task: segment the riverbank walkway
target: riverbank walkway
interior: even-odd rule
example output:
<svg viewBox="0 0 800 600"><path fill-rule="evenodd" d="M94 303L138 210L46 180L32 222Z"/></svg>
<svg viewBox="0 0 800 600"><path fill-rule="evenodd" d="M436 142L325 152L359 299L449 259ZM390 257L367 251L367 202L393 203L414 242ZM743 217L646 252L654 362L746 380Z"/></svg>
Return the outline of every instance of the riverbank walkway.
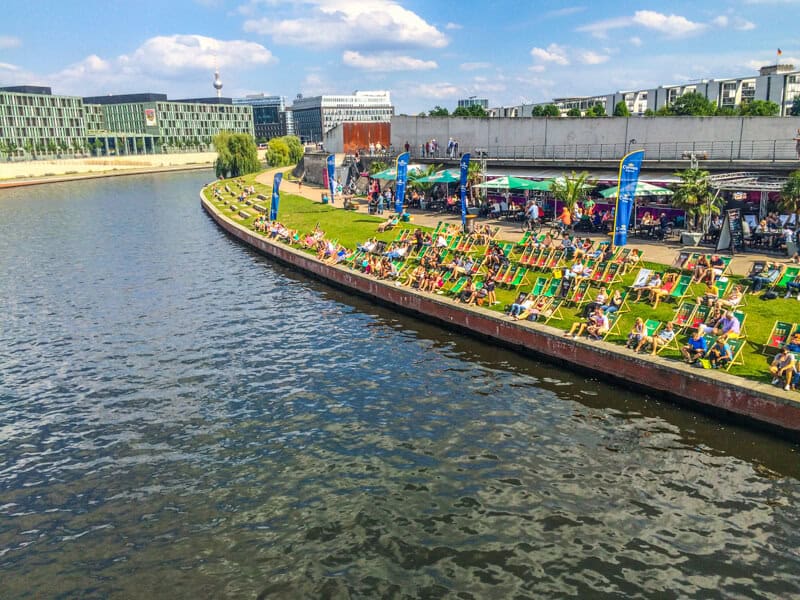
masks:
<svg viewBox="0 0 800 600"><path fill-rule="evenodd" d="M630 240L628 245L643 250L645 260L666 265L672 264L678 252L682 250L708 253L710 248L685 246L678 241L661 241L641 239ZM731 274L746 275L754 261L777 261L789 262L787 257L778 257L761 253L748 252L733 255L731 262ZM461 219L459 214L429 212L416 209L409 209L412 219L412 224L433 228L440 222L460 224ZM303 197L316 202L321 202L321 197L326 188L305 183L301 187L295 182L284 178L281 184L281 191ZM503 240L517 242L525 235L520 223L514 223L504 220L482 219L481 224L487 223L494 227L499 227L500 231L497 237ZM274 174L279 171L289 171L286 167L269 170L257 176L256 181L267 186L272 186ZM608 235L581 232L578 236L596 239L607 239ZM366 213L366 205L362 205L359 210ZM342 208L340 204L333 207ZM727 255L726 251L719 254ZM392 211L386 211L387 215Z"/></svg>

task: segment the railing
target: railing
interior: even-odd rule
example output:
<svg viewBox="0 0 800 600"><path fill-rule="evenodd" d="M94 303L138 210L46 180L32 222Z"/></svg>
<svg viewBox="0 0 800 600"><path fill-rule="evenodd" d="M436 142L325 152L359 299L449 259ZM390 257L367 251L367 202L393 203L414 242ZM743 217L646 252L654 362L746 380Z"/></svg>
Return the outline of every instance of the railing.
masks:
<svg viewBox="0 0 800 600"><path fill-rule="evenodd" d="M605 144L535 145L523 146L498 146L478 147L470 149L473 159L481 157L490 159L582 162L587 161L618 161L630 151L644 149L646 161L665 161L688 160L692 152L700 160L727 161L762 161L766 162L785 161L800 161L796 147L796 142L792 140L765 140L735 141L706 141L664 142L637 144L613 143ZM422 157L418 148L412 148L412 158L447 158L446 149L440 148L431 156ZM464 152L469 151L463 147L458 150Z"/></svg>

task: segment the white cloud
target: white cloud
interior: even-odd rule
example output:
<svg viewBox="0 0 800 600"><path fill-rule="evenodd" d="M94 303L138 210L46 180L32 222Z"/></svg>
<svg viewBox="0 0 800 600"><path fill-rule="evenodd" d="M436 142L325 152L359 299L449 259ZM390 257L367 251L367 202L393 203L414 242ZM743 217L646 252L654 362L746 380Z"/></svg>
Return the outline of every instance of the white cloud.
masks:
<svg viewBox="0 0 800 600"><path fill-rule="evenodd" d="M598 38L606 38L609 30L635 26L639 26L660 32L669 37L680 37L698 33L706 28L705 24L691 21L685 17L673 14L669 15L649 10L640 10L635 12L633 16L624 16L600 21L579 27L576 31L589 33Z"/></svg>
<svg viewBox="0 0 800 600"><path fill-rule="evenodd" d="M0 62L0 70L3 70L15 72L21 71L19 66L8 63Z"/></svg>
<svg viewBox="0 0 800 600"><path fill-rule="evenodd" d="M464 71L469 71L486 69L491 67L493 65L489 62L465 62L460 65L460 69Z"/></svg>
<svg viewBox="0 0 800 600"><path fill-rule="evenodd" d="M557 18L567 16L581 12L587 8L584 6L573 6L571 7L564 7L566 8L552 10L545 13L544 18Z"/></svg>
<svg viewBox="0 0 800 600"><path fill-rule="evenodd" d="M633 46L640 47L643 43L641 38L637 36L634 36L629 39L629 41Z"/></svg>
<svg viewBox="0 0 800 600"><path fill-rule="evenodd" d="M595 65L604 63L608 61L610 57L607 55L600 54L590 50L586 51L582 51L578 53L578 60L584 64L591 65Z"/></svg>
<svg viewBox="0 0 800 600"><path fill-rule="evenodd" d="M21 41L18 37L6 35L0 35L0 49L6 49L18 47L21 45Z"/></svg>
<svg viewBox="0 0 800 600"><path fill-rule="evenodd" d="M450 83L442 82L443 83L427 84L420 84L414 87L415 95L420 97L427 98L441 99L452 98L462 95L463 91L461 87L455 85Z"/></svg>
<svg viewBox="0 0 800 600"><path fill-rule="evenodd" d="M312 43L317 46L329 47L344 46L374 49L392 47L427 47L440 48L446 46L449 41L443 33L413 12L404 8L393 0L361 0L354 2L347 0L298 0L290 6L303 16L296 18L280 18L281 5L269 6L268 16L247 19L244 24L245 31L271 36L276 43L295 45L306 45ZM250 5L247 10L252 12L255 5Z"/></svg>
<svg viewBox="0 0 800 600"><path fill-rule="evenodd" d="M446 31L447 30L457 30L462 29L463 26L459 24L452 22L448 22L445 26Z"/></svg>
<svg viewBox="0 0 800 600"><path fill-rule="evenodd" d="M633 19L634 23L644 26L644 27L658 31L670 37L679 37L700 32L706 27L704 24L693 22L682 16L678 15L667 15L653 11L647 10L640 10L635 13Z"/></svg>
<svg viewBox="0 0 800 600"><path fill-rule="evenodd" d="M528 70L534 72L544 72L546 69L544 65L532 65L528 67Z"/></svg>
<svg viewBox="0 0 800 600"><path fill-rule="evenodd" d="M569 59L567 58L565 48L554 43L551 43L546 49L535 47L530 51L531 55L535 58L545 62L552 62L561 65L569 65Z"/></svg>
<svg viewBox="0 0 800 600"><path fill-rule="evenodd" d="M209 91L211 78L215 65L220 67L224 81L226 73L252 67L274 63L275 59L270 51L260 44L239 40L226 41L198 35L172 35L149 38L131 53L112 58L104 58L93 54L43 78L62 93L74 93L83 95L140 91L151 86L163 89L171 83L189 81L194 87L199 83L198 72L203 74Z"/></svg>
<svg viewBox="0 0 800 600"><path fill-rule="evenodd" d="M173 35L153 37L147 40L131 54L119 57L120 62L138 69L159 73L171 73L189 70L200 70L213 71L216 65L220 68L270 64L276 61L271 52L261 44L240 40L224 41L200 35Z"/></svg>
<svg viewBox="0 0 800 600"><path fill-rule="evenodd" d="M715 26L723 28L727 27L729 24L729 18L725 15L720 15L716 17L710 22Z"/></svg>
<svg viewBox="0 0 800 600"><path fill-rule="evenodd" d="M740 31L748 31L756 28L755 24L740 17L735 17L733 27Z"/></svg>
<svg viewBox="0 0 800 600"><path fill-rule="evenodd" d="M436 69L438 66L435 61L423 60L407 56L400 56L389 52L385 52L369 55L363 55L356 51L347 50L343 53L342 58L344 64L356 68L369 71L378 71L385 72L394 71L425 70Z"/></svg>

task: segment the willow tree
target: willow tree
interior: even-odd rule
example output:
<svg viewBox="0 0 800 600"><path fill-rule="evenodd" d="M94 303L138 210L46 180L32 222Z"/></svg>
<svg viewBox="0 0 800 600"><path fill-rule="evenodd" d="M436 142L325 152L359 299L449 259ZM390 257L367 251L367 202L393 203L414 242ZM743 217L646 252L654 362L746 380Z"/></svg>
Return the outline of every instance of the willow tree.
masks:
<svg viewBox="0 0 800 600"><path fill-rule="evenodd" d="M238 177L250 173L258 172L262 167L258 157L256 143L250 134L222 132L214 136L213 142L218 154L215 164L215 170L217 177Z"/></svg>

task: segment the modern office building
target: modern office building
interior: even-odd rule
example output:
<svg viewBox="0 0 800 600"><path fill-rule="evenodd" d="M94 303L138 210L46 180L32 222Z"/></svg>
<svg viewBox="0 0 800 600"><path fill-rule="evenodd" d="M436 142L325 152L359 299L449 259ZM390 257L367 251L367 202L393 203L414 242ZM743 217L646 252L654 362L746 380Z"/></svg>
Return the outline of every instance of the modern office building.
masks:
<svg viewBox="0 0 800 600"><path fill-rule="evenodd" d="M389 91L356 91L351 95L324 95L305 98L298 94L291 108L295 133L305 142L321 142L325 133L340 123L352 121L359 122L390 122L394 112Z"/></svg>
<svg viewBox="0 0 800 600"><path fill-rule="evenodd" d="M50 87L34 86L13 86L0 88L0 153L14 155L51 155L83 149L85 142L85 131L83 105L80 97L52 95Z"/></svg>
<svg viewBox="0 0 800 600"><path fill-rule="evenodd" d="M293 135L293 122L291 118L291 111L287 111L285 98L280 96L267 96L262 94L248 95L243 98L234 98L233 105L248 105L252 107L255 136L258 141L266 140L287 135Z"/></svg>
<svg viewBox="0 0 800 600"><path fill-rule="evenodd" d="M182 100L168 100L166 94L148 93L99 96L83 98L84 104L89 107L100 106L103 112L102 129L86 131L90 138L110 137L112 149L124 153L159 152L185 148L207 149L211 147L213 136L222 131L254 135L252 108L246 105L233 105L231 99L214 97Z"/></svg>
<svg viewBox="0 0 800 600"><path fill-rule="evenodd" d="M489 106L489 101L485 98L479 98L475 96L470 97L465 99L459 99L457 102L457 106L460 108L469 108L473 106L481 106L484 110L488 110Z"/></svg>
<svg viewBox="0 0 800 600"><path fill-rule="evenodd" d="M625 90L598 96L583 96L554 99L550 102L528 105L494 108L488 111L491 116L530 116L532 108L537 105L554 104L560 109L563 117L573 108L579 108L583 114L593 105L599 103L604 106L607 115L612 115L615 107L620 101L624 101L631 115L643 115L648 111L656 112L663 107L673 104L676 99L685 94L694 92L700 94L720 107L737 109L744 103L754 100L773 101L780 106L779 116L789 116L795 98L800 96L800 71L790 64L765 66L760 69L758 75L732 78L704 79L682 84L663 85L653 88L634 90Z"/></svg>

